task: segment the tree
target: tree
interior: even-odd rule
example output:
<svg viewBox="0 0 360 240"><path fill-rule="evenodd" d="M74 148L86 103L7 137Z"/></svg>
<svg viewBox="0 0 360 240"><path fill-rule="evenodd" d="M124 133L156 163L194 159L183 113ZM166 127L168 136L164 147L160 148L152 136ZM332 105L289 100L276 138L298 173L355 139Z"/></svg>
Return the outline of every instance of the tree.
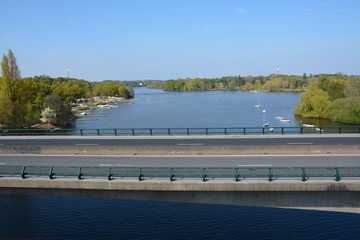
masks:
<svg viewBox="0 0 360 240"><path fill-rule="evenodd" d="M9 48L8 54L3 56L1 64L1 68L2 76L0 84L0 123L2 128L21 128L27 124L26 118L26 107L27 103L23 103L18 100L20 92L19 90L20 82L20 71L17 65L16 59L12 51Z"/></svg>
<svg viewBox="0 0 360 240"><path fill-rule="evenodd" d="M48 118L50 123L51 123L57 126L64 127L69 127L71 124L72 115L71 110L69 106L64 104L64 102L59 96L55 95L48 95L45 100L44 105L45 111L42 112L42 117L43 119ZM51 114L51 118L50 119L49 114Z"/></svg>
<svg viewBox="0 0 360 240"><path fill-rule="evenodd" d="M328 93L321 89L317 88L316 84L309 87L309 89L301 96L300 101L300 103L295 107L294 112L295 114L300 115L306 117L325 118L328 116L328 112L331 107L332 107L332 103L328 94Z"/></svg>
<svg viewBox="0 0 360 240"><path fill-rule="evenodd" d="M2 84L3 86L1 88L3 91L4 96L9 99L12 103L15 103L17 98L17 87L18 87L21 76L20 71L17 65L17 61L12 51L9 49L8 51L8 55L3 55L1 66L2 72L2 80L3 80Z"/></svg>

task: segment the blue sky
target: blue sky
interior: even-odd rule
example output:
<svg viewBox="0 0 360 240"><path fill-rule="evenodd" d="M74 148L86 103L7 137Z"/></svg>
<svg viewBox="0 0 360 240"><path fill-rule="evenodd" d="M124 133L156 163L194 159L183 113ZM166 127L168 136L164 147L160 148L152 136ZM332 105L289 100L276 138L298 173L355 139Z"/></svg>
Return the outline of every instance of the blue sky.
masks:
<svg viewBox="0 0 360 240"><path fill-rule="evenodd" d="M262 75L268 75L274 73L279 65L281 74L330 73L360 74L360 0L194 0L10 0L0 0L0 54L6 54L9 48L14 52L23 77L30 77L36 75L48 75L52 77L67 76L67 67L70 67L70 76L91 81L114 80L132 80L155 79L164 80L181 78Z"/></svg>

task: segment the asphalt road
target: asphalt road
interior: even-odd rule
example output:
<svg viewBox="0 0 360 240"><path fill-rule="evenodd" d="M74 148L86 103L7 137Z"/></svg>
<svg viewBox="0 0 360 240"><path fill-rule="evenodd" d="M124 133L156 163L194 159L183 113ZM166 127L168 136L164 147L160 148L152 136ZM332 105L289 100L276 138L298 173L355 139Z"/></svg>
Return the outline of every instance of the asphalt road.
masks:
<svg viewBox="0 0 360 240"><path fill-rule="evenodd" d="M349 167L360 166L360 154L349 154L319 155L231 155L217 156L219 155L199 156L182 156L164 155L156 156L152 155L146 156L123 156L104 155L100 156L89 155L87 156L81 155L17 155L0 155L0 166L13 165L56 166L116 166L149 167L246 167L250 166L255 167Z"/></svg>
<svg viewBox="0 0 360 240"><path fill-rule="evenodd" d="M202 138L198 137L190 138L140 138L132 137L127 138L105 137L75 137L49 138L51 137L35 138L30 137L8 138L0 137L0 146L254 146L265 145L269 146L290 145L360 145L360 136L342 136L326 137L327 136L309 137L302 136L296 137L284 136L270 137L246 137Z"/></svg>

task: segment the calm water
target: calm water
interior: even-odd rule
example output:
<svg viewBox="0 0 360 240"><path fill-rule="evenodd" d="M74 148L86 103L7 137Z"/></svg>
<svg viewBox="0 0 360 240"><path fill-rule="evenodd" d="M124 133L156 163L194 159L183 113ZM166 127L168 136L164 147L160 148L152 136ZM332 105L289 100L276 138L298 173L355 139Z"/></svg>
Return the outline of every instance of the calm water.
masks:
<svg viewBox="0 0 360 240"><path fill-rule="evenodd" d="M360 214L351 214L311 211L277 209L250 207L215 205L186 204L178 203L154 202L107 199L93 199L62 197L30 196L14 195L0 195L0 239L151 239L194 239L198 240L219 239L354 239L360 239Z"/></svg>
<svg viewBox="0 0 360 240"><path fill-rule="evenodd" d="M95 199L60 197L12 195L0 195L0 239L160 239L272 239L360 239L360 214L354 214L250 207L191 204L110 199ZM83 121L75 123L77 128L85 128L194 127L223 127L260 126L264 123L270 123L270 126L299 126L301 119L295 119L291 111L298 102L300 94L286 93L210 92L170 93L137 87L135 104L131 105L126 103L119 104L117 108L92 110L93 113L108 113L107 117L98 117L98 121ZM283 116L293 121L291 124L278 122L275 116ZM259 104L262 108L254 108Z"/></svg>
<svg viewBox="0 0 360 240"><path fill-rule="evenodd" d="M298 122L294 117L292 110L299 101L300 93L270 93L256 92L256 93L236 91L186 92L166 92L157 89L135 88L136 97L135 104L119 103L118 108L104 109L95 109L89 113L108 113L108 117L100 117L95 121L80 121L76 122L76 127L81 128L147 128L166 127L170 128L209 127L261 127L264 123L268 123L272 126L298 126ZM282 116L292 121L292 123L284 123L275 119L276 116ZM261 108L254 107L261 104ZM89 117L91 120L95 117Z"/></svg>

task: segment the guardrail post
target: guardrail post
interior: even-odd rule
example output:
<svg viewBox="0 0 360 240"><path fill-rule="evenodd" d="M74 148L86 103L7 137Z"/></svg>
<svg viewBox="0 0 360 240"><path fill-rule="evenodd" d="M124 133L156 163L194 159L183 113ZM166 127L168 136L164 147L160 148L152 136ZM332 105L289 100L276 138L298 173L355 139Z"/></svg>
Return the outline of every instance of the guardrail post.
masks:
<svg viewBox="0 0 360 240"><path fill-rule="evenodd" d="M100 131L101 130L97 129L97 135L100 136Z"/></svg>
<svg viewBox="0 0 360 240"><path fill-rule="evenodd" d="M208 135L208 128L205 128L206 132L206 135Z"/></svg>
<svg viewBox="0 0 360 240"><path fill-rule="evenodd" d="M151 128L149 129L150 135L151 137L153 134L153 132Z"/></svg>
<svg viewBox="0 0 360 240"><path fill-rule="evenodd" d="M47 131L49 136L51 136L51 133L49 128Z"/></svg>
<svg viewBox="0 0 360 240"><path fill-rule="evenodd" d="M84 130L80 129L80 135L83 136L83 131Z"/></svg>
<svg viewBox="0 0 360 240"><path fill-rule="evenodd" d="M22 180L23 179L25 179L27 174L25 171L26 170L26 166L23 166L21 173Z"/></svg>
<svg viewBox="0 0 360 240"><path fill-rule="evenodd" d="M169 127L168 131L168 135L171 135L171 132Z"/></svg>
<svg viewBox="0 0 360 240"><path fill-rule="evenodd" d="M190 135L190 132L188 127L187 130L187 135Z"/></svg>
<svg viewBox="0 0 360 240"><path fill-rule="evenodd" d="M243 128L243 134L246 135L246 128Z"/></svg>
<svg viewBox="0 0 360 240"><path fill-rule="evenodd" d="M202 176L202 181L205 182L206 182L206 176L207 178L206 172L206 168L202 168L202 174L201 178Z"/></svg>
<svg viewBox="0 0 360 240"><path fill-rule="evenodd" d="M335 175L335 181L340 181L341 179L338 167L335 167L336 174Z"/></svg>
<svg viewBox="0 0 360 240"><path fill-rule="evenodd" d="M114 133L116 137L118 134L117 135L117 131L118 130L114 129Z"/></svg>
<svg viewBox="0 0 360 240"><path fill-rule="evenodd" d="M302 170L302 176L301 174L302 179L301 179L304 183L307 179L305 168L301 168Z"/></svg>
<svg viewBox="0 0 360 240"><path fill-rule="evenodd" d="M51 166L53 167L50 167L49 175L49 179L54 179L53 174L54 176L53 169L55 167Z"/></svg>
<svg viewBox="0 0 360 240"><path fill-rule="evenodd" d="M300 134L303 134L303 127L301 127L300 130Z"/></svg>
<svg viewBox="0 0 360 240"><path fill-rule="evenodd" d="M281 134L284 134L284 127L282 127Z"/></svg>
<svg viewBox="0 0 360 240"><path fill-rule="evenodd" d="M265 128L263 126L262 131L263 136L265 133Z"/></svg>
<svg viewBox="0 0 360 240"><path fill-rule="evenodd" d="M175 179L174 180L175 175L173 173L173 168L170 168L170 172L169 177L170 177L170 181L174 181Z"/></svg>
<svg viewBox="0 0 360 240"><path fill-rule="evenodd" d="M134 137L135 133L135 130L133 128L132 130L132 134Z"/></svg>
<svg viewBox="0 0 360 240"><path fill-rule="evenodd" d="M78 170L77 176L78 180L82 180L82 175L83 177L82 171L82 167L79 167Z"/></svg>
<svg viewBox="0 0 360 240"><path fill-rule="evenodd" d="M224 132L224 134L227 135L227 129L225 127Z"/></svg>
<svg viewBox="0 0 360 240"><path fill-rule="evenodd" d="M343 128L339 127L339 134L341 134L341 129Z"/></svg>
<svg viewBox="0 0 360 240"><path fill-rule="evenodd" d="M138 168L138 180L141 181L144 179L142 178L143 176L142 172L142 168Z"/></svg>
<svg viewBox="0 0 360 240"><path fill-rule="evenodd" d="M268 180L269 182L273 181L273 179L272 168L268 168Z"/></svg>
<svg viewBox="0 0 360 240"><path fill-rule="evenodd" d="M108 181L111 181L112 180L111 167L109 167L108 170L107 177Z"/></svg>
<svg viewBox="0 0 360 240"><path fill-rule="evenodd" d="M239 169L237 168L235 168L235 181L238 182L239 180L239 172L238 174Z"/></svg>

